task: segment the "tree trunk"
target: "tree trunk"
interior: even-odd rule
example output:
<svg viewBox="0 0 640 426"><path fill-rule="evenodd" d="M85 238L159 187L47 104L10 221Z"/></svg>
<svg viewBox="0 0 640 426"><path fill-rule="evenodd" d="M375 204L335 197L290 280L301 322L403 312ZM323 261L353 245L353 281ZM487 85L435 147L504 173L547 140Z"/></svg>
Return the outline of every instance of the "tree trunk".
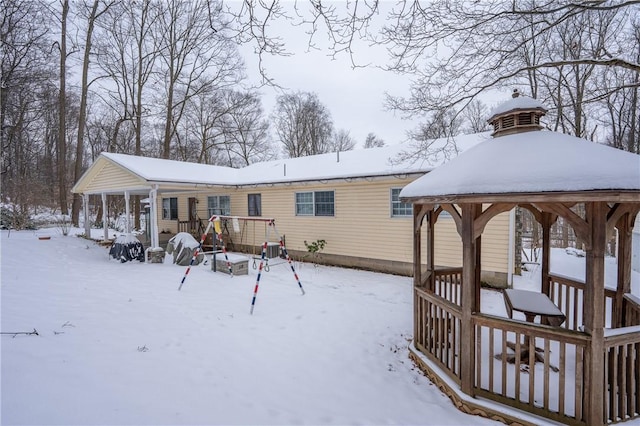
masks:
<svg viewBox="0 0 640 426"><path fill-rule="evenodd" d="M84 146L84 132L86 120L87 99L88 89L88 70L91 50L92 36L99 0L94 0L90 16L88 22L83 63L79 117L74 174L74 182L78 181L82 173ZM82 202L82 196L79 194L74 194L73 198L72 213L72 222L75 226L79 226L79 213Z"/></svg>
<svg viewBox="0 0 640 426"><path fill-rule="evenodd" d="M66 58L67 54L66 43L66 33L67 17L69 9L69 4L68 0L63 0L62 4L61 27L60 56L60 84L58 102L59 112L59 116L57 156L58 188L61 213L65 215L68 214L67 198L66 157Z"/></svg>

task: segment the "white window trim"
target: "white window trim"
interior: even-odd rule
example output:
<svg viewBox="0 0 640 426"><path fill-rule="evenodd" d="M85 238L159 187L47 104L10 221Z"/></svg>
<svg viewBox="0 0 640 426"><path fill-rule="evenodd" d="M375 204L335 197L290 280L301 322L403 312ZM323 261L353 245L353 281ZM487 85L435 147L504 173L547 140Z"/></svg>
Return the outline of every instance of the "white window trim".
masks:
<svg viewBox="0 0 640 426"><path fill-rule="evenodd" d="M223 197L228 197L229 199L229 212L225 213L213 213L217 215L219 214L222 215L230 215L231 213L231 195L225 194L221 194L219 195L208 195L207 198L207 215L208 213L210 218L211 217L209 203L209 198L213 198L214 197L218 199L218 206L220 206L220 198Z"/></svg>
<svg viewBox="0 0 640 426"><path fill-rule="evenodd" d="M298 191L294 192L294 216L299 217L316 217L320 218L325 217L336 217L336 193L335 188L331 190L318 190L302 191ZM318 192L333 192L333 215L316 215L316 203L315 194ZM310 192L312 195L312 202L313 214L299 214L297 211L297 194L305 194Z"/></svg>
<svg viewBox="0 0 640 426"><path fill-rule="evenodd" d="M398 219L406 218L404 219L413 217L413 206L411 212L411 213L407 215L400 215L394 214L394 210L393 191L398 189L400 190L403 188L399 187L393 187L389 189L389 214L391 218L400 218Z"/></svg>

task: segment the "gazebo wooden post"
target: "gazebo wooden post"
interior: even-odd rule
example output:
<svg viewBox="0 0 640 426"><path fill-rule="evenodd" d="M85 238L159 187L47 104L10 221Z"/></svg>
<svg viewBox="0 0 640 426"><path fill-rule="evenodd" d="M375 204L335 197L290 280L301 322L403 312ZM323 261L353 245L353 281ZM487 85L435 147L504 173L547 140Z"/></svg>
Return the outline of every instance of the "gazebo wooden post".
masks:
<svg viewBox="0 0 640 426"><path fill-rule="evenodd" d="M429 272L427 287L430 291L435 291L435 269L434 260L435 256L434 252L435 236L435 216L432 208L427 214L428 223L427 234L427 268Z"/></svg>
<svg viewBox="0 0 640 426"><path fill-rule="evenodd" d="M541 215L542 237L543 241L542 246L541 275L541 291L548 296L550 296L550 283L549 279L550 265L550 229L552 225L552 214L543 211ZM549 324L546 319L542 323Z"/></svg>
<svg viewBox="0 0 640 426"><path fill-rule="evenodd" d="M623 295L631 291L632 234L633 224L636 216L627 213L618 220L616 227L618 231L617 258L617 264L618 268L617 275L617 288L615 301L615 305L613 310L614 318L612 318L612 327L618 328L625 326L625 322L623 308Z"/></svg>
<svg viewBox="0 0 640 426"><path fill-rule="evenodd" d="M474 396L475 344L475 329L472 316L477 309L476 300L476 286L480 285L477 279L477 270L479 266L476 252L478 239L474 238L474 224L480 205L476 204L461 204L462 218L461 234L463 247L462 297L462 309L460 339L461 348L466 348L460 352L460 369L461 389L466 395Z"/></svg>
<svg viewBox="0 0 640 426"><path fill-rule="evenodd" d="M417 287L421 286L422 277L421 276L422 267L421 262L421 233L422 219L424 216L421 208L415 208L414 205L413 214L413 275L414 287Z"/></svg>
<svg viewBox="0 0 640 426"><path fill-rule="evenodd" d="M587 348L587 354L584 365L586 373L585 393L586 391L585 408L586 423L590 425L604 425L604 399L603 394L606 390L604 378L605 374L605 351L604 342L605 306L603 302L605 298L604 286L605 274L605 265L604 261L606 241L606 214L609 208L604 201L586 203L586 207L591 241L586 253L586 272L584 306L584 321L586 332L590 334L591 340Z"/></svg>

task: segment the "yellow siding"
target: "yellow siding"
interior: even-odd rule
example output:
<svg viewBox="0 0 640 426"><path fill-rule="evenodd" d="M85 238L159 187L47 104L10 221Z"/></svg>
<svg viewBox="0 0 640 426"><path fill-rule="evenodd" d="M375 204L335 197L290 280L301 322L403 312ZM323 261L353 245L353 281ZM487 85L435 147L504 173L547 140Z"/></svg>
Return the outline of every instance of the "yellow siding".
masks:
<svg viewBox="0 0 640 426"><path fill-rule="evenodd" d="M483 270L506 273L508 272L509 222L509 212L496 215L487 225L482 235L481 256ZM439 266L462 267L462 243L452 218L440 217L436 223L435 232L435 245L436 249L434 263ZM422 252L426 254L426 238L422 239Z"/></svg>
<svg viewBox="0 0 640 426"><path fill-rule="evenodd" d="M267 187L232 189L222 188L208 192L170 194L178 198L178 210L179 220L187 220L187 199L196 196L199 200L197 209L200 219L207 219L207 195L229 195L231 199L231 214L235 216L248 216L248 194L261 194L262 218L275 218L277 230L286 237L287 248L307 252L304 243L324 239L327 243L323 252L329 254L408 262L412 262L412 217L391 217L391 188L400 188L408 184L412 179L389 178L388 180L370 182L362 180L351 182L334 182ZM509 213L504 213L492 219L487 226L482 238L482 269L507 273ZM445 266L460 266L462 258L461 242L451 218L440 218L436 226L436 247L435 264ZM335 191L335 217L295 216L295 193L308 191ZM240 220L241 233L234 233L232 225L228 226L233 242L237 244L258 245L264 241L265 224ZM177 232L177 222L159 220L159 228ZM273 231L268 241L277 242L277 237ZM161 213L161 199L169 195L161 195L158 200Z"/></svg>
<svg viewBox="0 0 640 426"><path fill-rule="evenodd" d="M82 190L84 193L106 191L104 192L115 191L122 191L127 188L131 188L143 186L147 183L144 180L120 167L109 162L105 161L103 166L99 168L90 180Z"/></svg>

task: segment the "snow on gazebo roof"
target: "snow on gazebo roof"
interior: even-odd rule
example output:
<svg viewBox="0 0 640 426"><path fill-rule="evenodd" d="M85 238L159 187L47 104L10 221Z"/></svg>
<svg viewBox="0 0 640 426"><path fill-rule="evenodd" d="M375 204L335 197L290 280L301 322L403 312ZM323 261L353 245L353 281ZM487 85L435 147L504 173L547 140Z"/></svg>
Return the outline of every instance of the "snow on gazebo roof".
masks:
<svg viewBox="0 0 640 426"><path fill-rule="evenodd" d="M399 196L406 198L413 198L458 195L588 191L601 190L621 190L640 191L640 155L627 152L572 136L549 131L533 131L498 137L477 145L429 173L404 187Z"/></svg>
<svg viewBox="0 0 640 426"><path fill-rule="evenodd" d="M487 121L490 122L496 117L510 111L533 110L540 110L546 113L547 109L544 107L543 103L536 99L525 96L519 96L516 90L513 98L495 107L491 112Z"/></svg>

